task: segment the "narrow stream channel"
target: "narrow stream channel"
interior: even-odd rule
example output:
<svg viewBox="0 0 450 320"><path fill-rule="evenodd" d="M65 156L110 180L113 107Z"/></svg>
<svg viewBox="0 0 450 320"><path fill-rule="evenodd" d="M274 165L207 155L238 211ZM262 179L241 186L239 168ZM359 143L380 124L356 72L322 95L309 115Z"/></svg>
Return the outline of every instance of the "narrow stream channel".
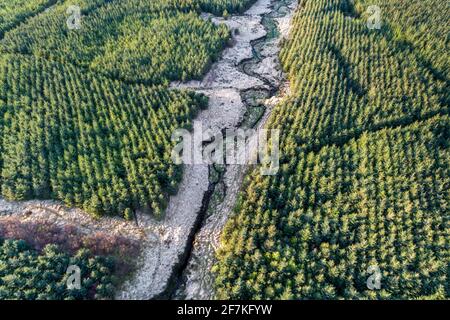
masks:
<svg viewBox="0 0 450 320"><path fill-rule="evenodd" d="M244 176L248 166L240 165L225 165L192 164L184 166L183 178L176 195L171 197L163 220L157 220L141 211L137 213L138 221L145 230L147 238L137 272L125 283L115 298L119 299L214 299L212 267L215 261L215 252L218 248L221 231L232 211ZM298 4L298 0L259 0L242 15L235 15L225 19L202 13L203 19L208 19L217 24L226 24L233 32L233 45L225 49L220 58L201 81L176 82L171 84L171 88L179 90L189 90L204 94L209 97L208 108L200 112L195 119L194 128L203 131L208 130L215 134L222 133L227 129L250 128L262 128L272 108L286 93L288 88L278 60L281 39L289 35L290 20Z"/></svg>
<svg viewBox="0 0 450 320"><path fill-rule="evenodd" d="M170 296L173 299L214 299L214 276L211 272L211 268L215 262L215 251L218 247L221 230L232 212L241 184L247 168L243 165L210 166L210 191L205 195L207 204L199 214L204 219L199 226L185 264L177 276L176 283ZM275 97L277 102L286 93L280 89L284 84L285 77L282 72L278 57L280 40L282 36L278 24L277 19L286 17L290 19L296 7L296 1L291 0L271 1L270 12L263 14L261 22L267 35L262 38L251 41L253 55L251 59L246 59L238 64L237 69L248 76L258 79L265 85L239 91L246 110L243 118L238 127L246 129L264 126L266 120L270 113L266 105L268 101Z"/></svg>

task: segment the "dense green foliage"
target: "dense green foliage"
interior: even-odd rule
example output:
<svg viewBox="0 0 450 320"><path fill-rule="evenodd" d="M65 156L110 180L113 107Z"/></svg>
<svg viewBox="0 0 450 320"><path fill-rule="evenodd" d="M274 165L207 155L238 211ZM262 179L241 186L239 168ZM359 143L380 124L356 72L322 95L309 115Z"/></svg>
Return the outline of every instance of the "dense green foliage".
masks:
<svg viewBox="0 0 450 320"><path fill-rule="evenodd" d="M0 58L0 129L2 133L0 143L0 183L2 196L8 199L53 198L62 200L69 205L75 205L95 214L114 213L125 215L129 209L148 208L157 216L164 208L168 193L174 192L182 170L169 159L172 146L171 135L176 128L188 127L199 106L206 106L206 98L192 93L172 91L162 88L152 88L139 85L126 85L119 82L85 73L70 64L62 64L28 56L7 55Z"/></svg>
<svg viewBox="0 0 450 320"><path fill-rule="evenodd" d="M392 33L392 38L404 46L415 52L419 60L434 73L441 78L449 80L450 72L450 35L447 28L450 24L450 17L448 13L450 8L450 4L448 1L434 0L379 0L375 1L371 0L357 0L359 11L370 5L377 5L380 7L383 27Z"/></svg>
<svg viewBox="0 0 450 320"><path fill-rule="evenodd" d="M368 30L365 18L352 15L356 11L348 0L305 0L295 17L291 38L285 45L281 53L282 62L291 82L292 95L274 110L268 124L269 128L280 128L282 135L280 150L282 160L280 172L274 177L261 177L257 170L249 174L236 208L236 214L226 226L216 268L218 298L283 299L328 298L448 298L450 294L448 268L450 261L449 206L449 146L448 87L446 81L434 73L415 51L393 40L390 29ZM380 290L370 290L366 284L370 266L378 266L382 274ZM431 15L423 17L431 25L438 23Z"/></svg>
<svg viewBox="0 0 450 320"><path fill-rule="evenodd" d="M172 80L182 80L201 77L228 40L229 32L225 25L215 26L212 22L201 19L198 14L201 9L220 10L237 9L244 3L250 1L203 1L199 3L195 1L139 0L115 1L95 0L97 1L82 1L76 4L83 10L79 29L69 30L66 24L69 15L66 11L71 2L65 1L49 11L30 19L27 23L6 34L2 44L3 50L37 55L61 61L68 61L114 78L150 84L160 84Z"/></svg>
<svg viewBox="0 0 450 320"><path fill-rule="evenodd" d="M278 179L272 180L253 176L247 187L247 193L238 208L240 213L226 227L224 242L228 245L222 255L218 278L219 296L223 298L315 299L332 298L416 298L430 296L437 298L448 297L448 265L449 259L448 198L450 154L448 147L449 117L396 129L385 129L372 133L367 133L341 146L325 146L320 151L301 156L297 163L286 166ZM382 273L382 290L372 291L367 288L366 282L371 273L367 271L370 266L378 266Z"/></svg>
<svg viewBox="0 0 450 320"><path fill-rule="evenodd" d="M73 256L60 252L56 246L48 245L40 253L32 249L23 241L7 240L0 240L0 300L9 299L34 300L89 299L93 298L100 299L113 297L113 279L111 275L114 269L113 263L106 258L91 256L87 250L81 250ZM68 289L67 283L72 272L66 272L71 265L80 267L81 288Z"/></svg>
<svg viewBox="0 0 450 320"><path fill-rule="evenodd" d="M210 12L216 15L222 15L225 13L232 13L237 12L242 13L253 4L256 0L188 0L184 3L190 3L190 6L199 8L201 11Z"/></svg>
<svg viewBox="0 0 450 320"><path fill-rule="evenodd" d="M184 80L202 75L226 43L230 31L224 26L217 26L198 17L201 10L217 13L241 11L250 4L251 0L180 1L176 0L80 0L75 4L81 8L81 29L69 30L67 23L70 13L66 11L72 1L60 1L50 9L35 15L7 33L0 43L3 54L0 60L0 195L10 200L41 199L61 199L68 205L80 207L93 214L118 214L132 219L132 211L139 208L147 209L159 217L166 206L167 196L175 192L181 175L181 167L173 165L169 155L173 145L169 138L175 129L187 127L199 108L206 106L206 98L191 93L168 90L165 85L172 80ZM135 84L126 84L119 80L165 86L151 87Z"/></svg>
<svg viewBox="0 0 450 320"><path fill-rule="evenodd" d="M432 73L421 65L412 52L400 48L381 30L371 30L367 28L365 19L359 19L348 17L343 9L348 0L333 1L305 2L306 9L300 11L295 18L292 39L283 49L281 53L282 62L289 75L293 97L273 115L271 123L283 123L283 131L293 156L299 151L300 146L320 145L333 138L337 140L352 136L363 131L389 125L406 124L417 119L425 118L442 111L448 90L446 82L436 79Z"/></svg>
<svg viewBox="0 0 450 320"><path fill-rule="evenodd" d="M14 27L25 20L26 18L31 16L57 2L57 0L0 0L0 38L2 38L3 34L7 31Z"/></svg>

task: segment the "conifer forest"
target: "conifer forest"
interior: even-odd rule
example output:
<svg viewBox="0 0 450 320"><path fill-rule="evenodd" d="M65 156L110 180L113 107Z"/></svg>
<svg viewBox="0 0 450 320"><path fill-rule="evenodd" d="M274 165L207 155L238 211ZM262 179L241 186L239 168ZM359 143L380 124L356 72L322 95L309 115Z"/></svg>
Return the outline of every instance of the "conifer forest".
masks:
<svg viewBox="0 0 450 320"><path fill-rule="evenodd" d="M252 300L444 300L450 299L450 28L450 2L442 0L0 0L0 300L107 300L111 299ZM230 163L229 142L239 155L239 136L244 133L266 137L272 142L251 161ZM227 154L222 162L204 162L204 154L214 148L215 155ZM270 160L271 171L262 170ZM192 153L192 162L182 162Z"/></svg>

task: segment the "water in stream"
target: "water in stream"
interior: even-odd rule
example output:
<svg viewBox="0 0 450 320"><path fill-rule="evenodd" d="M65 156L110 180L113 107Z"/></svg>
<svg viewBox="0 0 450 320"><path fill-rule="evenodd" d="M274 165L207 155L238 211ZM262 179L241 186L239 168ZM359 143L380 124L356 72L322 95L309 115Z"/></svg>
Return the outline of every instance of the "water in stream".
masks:
<svg viewBox="0 0 450 320"><path fill-rule="evenodd" d="M208 206L203 214L204 220L195 236L194 242L188 260L178 278L177 283L171 298L180 299L214 299L214 276L210 271L215 261L215 252L219 244L220 233L229 216L232 212L247 167L237 165L228 165L217 170L209 171L221 179L213 179L214 189L209 198ZM280 1L271 1L269 11L262 15L261 23L267 35L251 42L253 57L238 64L237 69L247 75L259 80L263 85L239 91L244 106L245 112L239 126L245 128L262 127L270 113L271 108L274 104L269 101L279 101L285 91L279 88L285 84L284 75L281 69L278 57L280 40L283 34L279 29L279 19L290 19L296 7L297 1L293 0L284 0ZM287 31L283 29L285 36Z"/></svg>
<svg viewBox="0 0 450 320"><path fill-rule="evenodd" d="M183 177L177 194L171 197L163 219L159 220L140 212L136 213L140 224L145 230L147 240L140 258L138 271L123 286L116 298L121 299L183 298L192 299L210 299L214 297L212 267L219 242L221 231L232 211L244 176L248 166L240 165L231 165L221 166L204 164L184 165ZM202 14L203 18L208 19L217 24L225 24L233 31L233 45L225 49L219 59L201 81L176 82L171 84L172 89L186 89L202 93L209 97L208 108L200 112L195 120L204 130L210 130L214 134L222 133L227 129L237 129L241 127L259 127L263 126L273 106L283 97L285 80L278 61L280 39L288 36L290 19L297 6L297 0L258 0L245 14L232 16L227 19Z"/></svg>

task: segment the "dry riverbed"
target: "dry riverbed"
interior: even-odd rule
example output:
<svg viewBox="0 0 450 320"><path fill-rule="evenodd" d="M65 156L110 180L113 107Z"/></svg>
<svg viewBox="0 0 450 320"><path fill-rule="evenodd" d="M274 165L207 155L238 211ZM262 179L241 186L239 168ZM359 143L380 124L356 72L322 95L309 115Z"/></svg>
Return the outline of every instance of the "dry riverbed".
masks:
<svg viewBox="0 0 450 320"><path fill-rule="evenodd" d="M147 228L149 243L143 254L139 270L118 295L118 299L184 298L193 299L206 299L213 298L212 278L210 270L214 260L214 253L219 243L219 235L232 210L247 166L228 166L220 180L212 183L210 177L214 170L212 166L204 165L186 165L182 182L178 194L171 198L164 220L150 223L151 227ZM200 121L204 130L209 129L216 133L226 129L238 128L243 121L247 111L247 105L242 98L242 92L253 89L264 90L272 93L265 100L266 111L258 125L262 127L272 108L287 90L278 90L283 84L284 76L280 70L278 58L280 40L289 34L290 20L298 2L294 0L286 0L287 6L274 6L275 0L259 0L243 15L235 16L225 19L202 15L218 24L226 24L233 32L233 46L224 51L221 58L205 76L203 80L171 84L173 88L194 90L210 97L209 108L200 113L195 121ZM271 14L275 15L272 19L278 26L277 35L270 40L267 36L268 30L262 21ZM255 41L261 41L261 59L255 60ZM249 73L242 67L244 62L252 63ZM224 197L217 196L221 189Z"/></svg>
<svg viewBox="0 0 450 320"><path fill-rule="evenodd" d="M142 252L139 258L137 271L123 285L117 293L116 299L186 298L191 299L205 299L214 298L213 279L210 270L214 262L214 254L219 244L219 237L222 229L232 211L247 166L227 165L220 174L209 165L185 165L183 178L176 196L171 197L164 219L158 220L142 212L136 212L138 226L119 218L108 217L97 220L80 210L67 208L57 201L41 201L13 202L0 199L0 218L15 215L27 220L49 220L62 226L76 223L85 234L99 230L137 240L142 244ZM260 113L252 123L257 127L263 126L272 109L288 91L278 60L279 46L281 39L288 36L292 16L297 6L297 0L258 0L245 14L224 19L206 15L201 16L218 24L226 24L233 32L233 45L224 50L220 59L205 76L203 80L172 84L172 88L194 90L209 96L209 107L201 112L195 120L201 122L204 130L209 129L216 133L239 127L248 120L251 106Z"/></svg>
<svg viewBox="0 0 450 320"><path fill-rule="evenodd" d="M281 39L289 37L290 23L297 5L297 1L285 1L282 5L274 6L272 1L259 1L246 13L252 16L252 21L259 20L258 25L250 24L255 36L250 42L252 47L259 46L260 50L256 53L253 48L250 59L243 54L249 50L242 50L241 60L234 65L241 65L235 69L245 71L245 77L253 78L249 83L259 83L251 87L237 80L235 90L239 91L241 98L246 89L261 90L267 90L271 92L263 98L262 102L266 109L262 117L256 125L257 128L263 128L271 110L282 99L289 93L289 85L284 81L285 77L281 70L278 58ZM227 165L221 180L217 184L206 212L205 219L195 237L193 247L187 264L177 284L176 290L171 298L184 299L214 299L213 285L214 277L210 270L215 261L215 252L220 244L220 234L231 213L234 206L245 174L248 167L240 165ZM240 100L244 108L235 112L245 112L249 105ZM209 88L205 91L210 96L214 96L216 90ZM256 37L260 29L264 29L264 36ZM275 21L276 30L268 30ZM225 21L232 28L236 23ZM191 88L201 92L198 87L192 86ZM208 86L208 82L203 82L204 86ZM211 101L211 107L214 107L214 101ZM238 34L242 34L241 27ZM241 48L247 48L243 44ZM233 61L233 57L227 61ZM244 34L250 30L245 30ZM247 40L251 36L246 36Z"/></svg>

